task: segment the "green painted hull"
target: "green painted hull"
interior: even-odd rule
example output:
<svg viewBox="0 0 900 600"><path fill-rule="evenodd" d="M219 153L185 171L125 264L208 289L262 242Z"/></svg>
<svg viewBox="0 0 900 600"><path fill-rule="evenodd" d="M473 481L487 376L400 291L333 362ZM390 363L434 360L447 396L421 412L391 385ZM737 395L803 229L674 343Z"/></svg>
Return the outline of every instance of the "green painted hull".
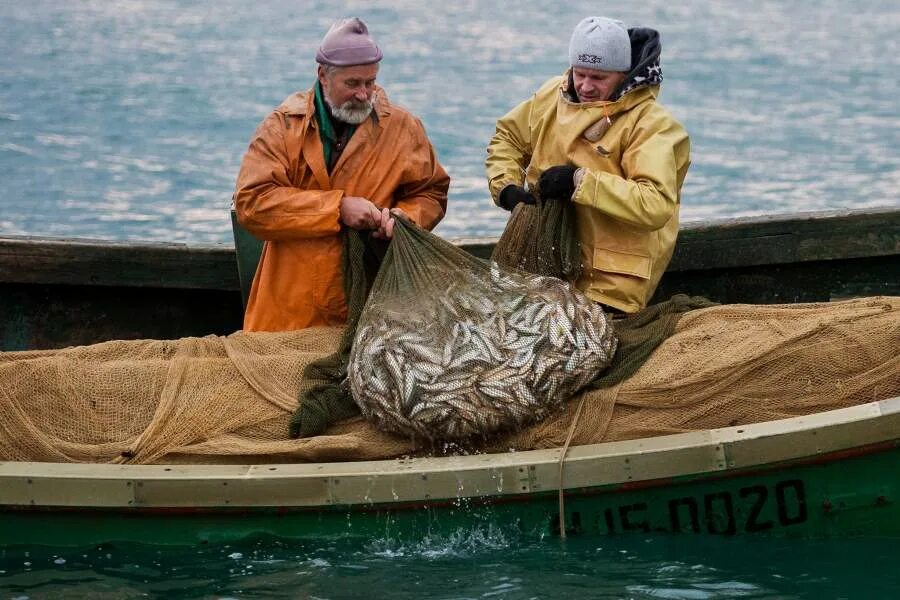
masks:
<svg viewBox="0 0 900 600"><path fill-rule="evenodd" d="M654 532L731 536L756 535L819 537L874 535L900 536L900 397L848 409L751 426L571 448L560 480L558 450L471 457L309 465L139 466L0 463L0 547L21 544L76 545L124 540L158 544L186 544L235 540L260 534L292 537L344 535L420 539L423 535L492 526L538 536L559 534L559 486L565 487L565 518L567 534L596 536ZM242 291L246 296L259 246L238 231L234 248L0 237L0 351L51 348L115 339L168 338L229 333L240 328ZM858 296L900 294L900 209L786 216L690 225L682 229L674 258L656 293L659 300L681 292L721 301L759 303L821 301ZM488 256L493 245L490 239L459 242L474 255Z"/></svg>
<svg viewBox="0 0 900 600"><path fill-rule="evenodd" d="M565 497L567 535L596 536L651 533L740 536L755 535L799 537L900 536L900 506L895 495L900 481L900 441L788 463L746 470L629 484L569 489ZM516 496L483 496L440 501L316 507L111 509L10 507L0 513L0 545L36 544L47 545L83 545L120 541L175 545L234 541L262 535L285 537L361 536L366 538L419 539L428 534L451 534L460 530L492 528L532 536L559 535L558 493L550 491Z"/></svg>

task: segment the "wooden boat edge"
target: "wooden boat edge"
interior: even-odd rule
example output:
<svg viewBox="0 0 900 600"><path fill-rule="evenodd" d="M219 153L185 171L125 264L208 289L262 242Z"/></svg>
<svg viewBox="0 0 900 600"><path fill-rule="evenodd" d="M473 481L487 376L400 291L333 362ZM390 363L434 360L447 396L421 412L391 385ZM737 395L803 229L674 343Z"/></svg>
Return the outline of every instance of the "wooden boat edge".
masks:
<svg viewBox="0 0 900 600"><path fill-rule="evenodd" d="M15 462L0 462L0 507L73 507L84 508L265 507L326 508L330 506L360 507L486 497L499 500L552 492L558 489L560 448L499 454L340 463L306 463L267 465L127 465ZM626 441L571 447L565 462L564 489L571 490L615 486L662 485L674 478L690 476L723 476L805 460L836 460L841 452L900 443L900 396L852 407L769 422Z"/></svg>
<svg viewBox="0 0 900 600"><path fill-rule="evenodd" d="M674 256L668 270L674 272L862 257L891 256L900 253L900 210L890 207L866 209L802 212L766 216L703 220L682 223ZM0 235L0 282L13 283L151 287L220 290L239 290L238 265L235 247L228 244L186 244L182 243ZM490 238L456 238L447 240L478 256L488 257L497 239ZM875 226L885 230L877 236L871 233Z"/></svg>

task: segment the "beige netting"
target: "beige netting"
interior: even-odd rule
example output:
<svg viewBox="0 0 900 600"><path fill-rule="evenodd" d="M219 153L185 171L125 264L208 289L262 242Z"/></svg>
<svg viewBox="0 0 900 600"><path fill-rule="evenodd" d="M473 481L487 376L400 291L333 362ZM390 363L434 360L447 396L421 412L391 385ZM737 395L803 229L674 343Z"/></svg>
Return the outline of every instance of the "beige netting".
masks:
<svg viewBox="0 0 900 600"><path fill-rule="evenodd" d="M186 338L174 341L119 341L62 350L0 353L0 460L115 462L251 462L361 460L431 452L431 448L414 448L408 440L378 432L359 417L329 428L325 435L296 440L287 439L288 424L302 385L300 378L304 365L335 350L341 330L324 328L287 333L237 333L227 337ZM763 421L839 408L900 395L900 297L876 297L832 303L787 305L725 305L690 312L681 318L674 335L663 343L633 377L616 387L587 393L572 443L577 444L626 439ZM576 402L572 401L559 413L517 434L502 436L479 451L557 447L564 443Z"/></svg>

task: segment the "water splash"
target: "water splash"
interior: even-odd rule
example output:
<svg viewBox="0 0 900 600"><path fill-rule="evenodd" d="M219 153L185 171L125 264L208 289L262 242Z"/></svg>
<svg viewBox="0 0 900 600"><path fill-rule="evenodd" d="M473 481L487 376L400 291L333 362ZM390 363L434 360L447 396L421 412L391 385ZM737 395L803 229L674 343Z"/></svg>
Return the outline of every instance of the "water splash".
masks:
<svg viewBox="0 0 900 600"><path fill-rule="evenodd" d="M444 535L436 534L429 534L416 541L409 541L387 538L372 541L365 545L366 550L374 555L387 559L415 556L431 559L446 557L468 557L482 553L511 548L513 538L494 524L488 524L470 529L459 529L452 533Z"/></svg>

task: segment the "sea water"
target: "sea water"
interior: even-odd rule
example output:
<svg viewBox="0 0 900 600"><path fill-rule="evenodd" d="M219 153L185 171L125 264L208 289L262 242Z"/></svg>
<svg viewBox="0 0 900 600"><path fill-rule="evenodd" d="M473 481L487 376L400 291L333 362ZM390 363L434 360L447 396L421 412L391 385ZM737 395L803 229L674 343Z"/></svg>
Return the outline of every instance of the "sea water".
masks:
<svg viewBox="0 0 900 600"><path fill-rule="evenodd" d="M362 2L205 0L31 0L0 2L0 235L43 235L230 244L229 204L241 159L257 123L289 94L313 85L315 48L330 23L340 16L359 15L367 21L385 55L378 78L391 99L418 114L452 180L448 213L437 232L446 237L498 235L508 215L491 204L484 175L485 149L498 118L566 68L569 33L582 17L600 12L620 19L630 26L651 26L661 31L664 80L660 101L687 127L693 141L693 163L683 189L682 220L879 206L900 206L900 51L900 3L893 0L762 0L754 3L700 0L624 2L487 0Z"/></svg>
<svg viewBox="0 0 900 600"><path fill-rule="evenodd" d="M661 100L687 128L693 141L693 163L683 190L683 220L814 210L899 206L900 148L900 4L889 0L717 2L696 0L617 3L491 0L448 2L274 2L160 0L0 1L0 235L44 235L230 244L228 209L239 162L256 125L283 97L313 84L315 46L334 18L357 14L367 21L386 55L378 79L393 100L420 116L452 181L448 213L437 232L446 237L499 234L507 216L489 202L483 171L485 149L497 119L565 67L568 33L582 17L599 12L662 31L664 81ZM81 548L0 546L0 598L667 598L893 598L900 584L900 546L894 540L862 539L823 541L665 537L526 539L495 530L476 530L410 543L390 539L327 538L298 541L259 539L237 544L166 548L115 543Z"/></svg>
<svg viewBox="0 0 900 600"><path fill-rule="evenodd" d="M877 539L829 541L723 538L680 536L589 538L521 538L491 529L480 529L408 543L390 539L328 538L293 541L270 538L251 540L243 543L170 548L127 544L109 544L80 548L0 548L0 599L88 598L95 599L165 598L170 599L229 598L390 599L514 599L603 598L689 600L749 598L870 599L895 598L900 576L895 566L900 556L896 540Z"/></svg>

